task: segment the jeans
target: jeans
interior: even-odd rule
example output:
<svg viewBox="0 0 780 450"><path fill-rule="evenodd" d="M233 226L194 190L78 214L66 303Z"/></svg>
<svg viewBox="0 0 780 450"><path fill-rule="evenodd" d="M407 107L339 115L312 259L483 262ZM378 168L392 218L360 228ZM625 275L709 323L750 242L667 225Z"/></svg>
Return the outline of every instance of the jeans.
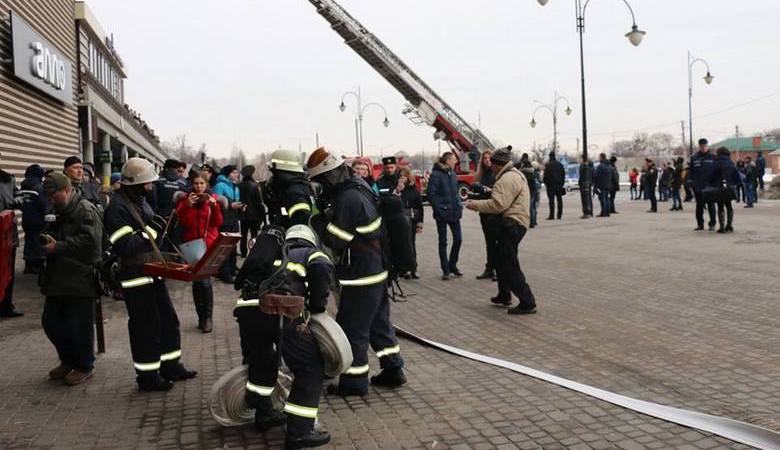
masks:
<svg viewBox="0 0 780 450"><path fill-rule="evenodd" d="M561 220L563 207L562 200L562 192L563 188L547 188L547 193L549 204L549 219L554 218L555 206L555 202L557 198L557 218Z"/></svg>
<svg viewBox="0 0 780 450"><path fill-rule="evenodd" d="M609 216L610 214L609 192L602 189L598 193L600 208L600 216Z"/></svg>
<svg viewBox="0 0 780 450"><path fill-rule="evenodd" d="M439 247L439 255L442 273L448 275L455 269L457 269L460 248L462 243L462 234L460 221L449 223L438 220L436 221ZM447 250L447 228L449 227L453 236L453 242L448 257Z"/></svg>
<svg viewBox="0 0 780 450"><path fill-rule="evenodd" d="M638 199L639 197L637 184L633 182L630 186L630 199L633 200Z"/></svg>
<svg viewBox="0 0 780 450"><path fill-rule="evenodd" d="M540 194L538 189L534 191L531 197L530 213L530 217L531 225L536 226L538 217L538 208L540 200Z"/></svg>
<svg viewBox="0 0 780 450"><path fill-rule="evenodd" d="M55 347L61 363L81 372L90 372L93 368L95 358L94 353L95 298L63 296L46 297L42 318L42 326L47 336Z"/></svg>
<svg viewBox="0 0 780 450"><path fill-rule="evenodd" d="M203 320L212 317L213 305L213 290L211 278L206 278L205 280L192 281L192 288L193 300L199 320Z"/></svg>
<svg viewBox="0 0 780 450"><path fill-rule="evenodd" d="M536 306L535 298L521 269L518 257L518 247L528 230L523 226L513 221L511 226L503 225L498 242L496 266L499 292L497 298L510 299L512 294L519 298L521 308L528 309Z"/></svg>
<svg viewBox="0 0 780 450"><path fill-rule="evenodd" d="M680 193L680 189L678 188L676 189L672 188L671 193L673 204L673 208L676 209L682 209L682 203Z"/></svg>
<svg viewBox="0 0 780 450"><path fill-rule="evenodd" d="M591 187L581 187L580 190L581 200L582 206L583 216L593 216L593 208Z"/></svg>
<svg viewBox="0 0 780 450"><path fill-rule="evenodd" d="M746 200L747 206L751 207L757 200L757 196L756 185L753 183L748 182L745 187L746 195Z"/></svg>

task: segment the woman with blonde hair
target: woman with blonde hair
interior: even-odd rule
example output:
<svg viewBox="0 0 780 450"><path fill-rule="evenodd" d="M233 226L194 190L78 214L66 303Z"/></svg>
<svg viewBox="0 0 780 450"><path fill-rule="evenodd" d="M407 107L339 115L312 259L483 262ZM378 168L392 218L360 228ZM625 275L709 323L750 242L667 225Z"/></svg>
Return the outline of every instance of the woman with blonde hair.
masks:
<svg viewBox="0 0 780 450"><path fill-rule="evenodd" d="M423 232L424 211L421 194L417 188L414 177L408 168L403 168L400 170L399 183L399 190L405 214L409 220L413 231L410 235L413 260L414 261L411 271L403 275L408 279L419 279L417 272L416 235Z"/></svg>

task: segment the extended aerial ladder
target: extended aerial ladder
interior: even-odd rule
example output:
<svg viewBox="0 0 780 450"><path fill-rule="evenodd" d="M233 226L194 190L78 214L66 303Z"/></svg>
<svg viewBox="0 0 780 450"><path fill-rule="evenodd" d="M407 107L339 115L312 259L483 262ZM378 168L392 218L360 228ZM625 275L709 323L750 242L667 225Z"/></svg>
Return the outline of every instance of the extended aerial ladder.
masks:
<svg viewBox="0 0 780 450"><path fill-rule="evenodd" d="M316 8L318 13L324 17L331 25L332 29L342 36L348 45L404 96L408 103L402 111L414 123L420 125L428 125L436 129L434 139L444 139L453 149L458 151L458 156L467 155L475 148L480 151L494 148L489 139L479 130L474 128L465 120L438 95L397 56L374 35L334 0L309 0Z"/></svg>

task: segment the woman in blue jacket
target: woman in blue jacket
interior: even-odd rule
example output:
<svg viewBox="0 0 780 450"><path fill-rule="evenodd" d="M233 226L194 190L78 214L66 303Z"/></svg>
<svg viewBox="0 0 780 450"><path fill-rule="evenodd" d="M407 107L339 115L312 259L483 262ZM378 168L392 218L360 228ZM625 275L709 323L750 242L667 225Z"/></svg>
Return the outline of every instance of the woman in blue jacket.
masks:
<svg viewBox="0 0 780 450"><path fill-rule="evenodd" d="M456 156L451 152L446 152L440 158L439 163L435 165L430 176L427 191L427 196L433 210L433 215L436 222L439 242L439 254L442 273L442 280L449 280L451 276L462 277L461 273L457 266L460 248L462 243L462 236L460 220L462 216L462 204L458 191L458 182L454 169L457 162ZM449 226L453 236L453 243L448 256L447 251L447 230Z"/></svg>
<svg viewBox="0 0 780 450"><path fill-rule="evenodd" d="M224 208L223 213L224 222L220 228L221 232L237 233L240 231L239 216L244 207L240 200L240 191L238 185L239 173L236 166L229 165L222 168L212 191L215 194L227 200L227 208ZM235 248L230 256L220 268L219 273L219 277L224 283L232 284L237 271L237 254Z"/></svg>

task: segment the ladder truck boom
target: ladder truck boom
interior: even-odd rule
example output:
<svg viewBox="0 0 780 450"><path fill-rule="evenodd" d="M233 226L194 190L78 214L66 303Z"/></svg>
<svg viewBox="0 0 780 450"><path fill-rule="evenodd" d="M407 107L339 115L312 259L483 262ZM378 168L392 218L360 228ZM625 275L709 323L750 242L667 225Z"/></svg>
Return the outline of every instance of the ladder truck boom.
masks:
<svg viewBox="0 0 780 450"><path fill-rule="evenodd" d="M396 55L374 35L334 0L309 0L316 8L318 13L324 17L331 25L332 29L342 36L348 45L404 96L408 104L403 111L414 123L428 125L436 129L435 137L444 139L455 149L464 154L470 153L475 145L478 150L493 149L492 142L479 130L474 128L439 96Z"/></svg>

